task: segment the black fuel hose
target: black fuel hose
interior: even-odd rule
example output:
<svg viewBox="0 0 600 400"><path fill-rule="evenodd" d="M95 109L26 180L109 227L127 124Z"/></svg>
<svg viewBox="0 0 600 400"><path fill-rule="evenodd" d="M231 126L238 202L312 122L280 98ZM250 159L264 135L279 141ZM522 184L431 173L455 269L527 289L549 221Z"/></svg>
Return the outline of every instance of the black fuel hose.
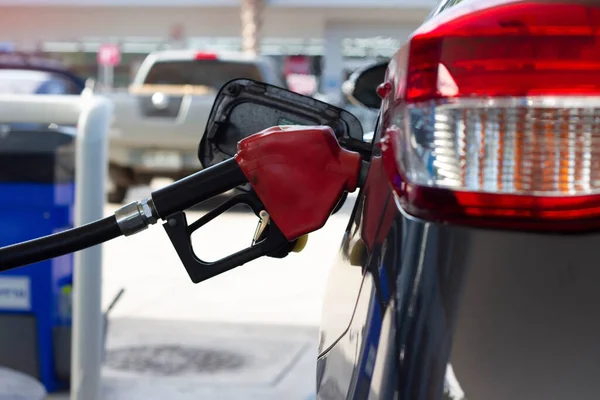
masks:
<svg viewBox="0 0 600 400"><path fill-rule="evenodd" d="M165 219L172 214L176 212L185 210L213 197L233 189L242 184L247 183L247 179L237 162L232 158L202 170L155 191L151 195L155 209L161 219Z"/></svg>
<svg viewBox="0 0 600 400"><path fill-rule="evenodd" d="M116 220L115 216L110 216L97 221L71 229L28 241L0 248L0 272L2 272L17 267L31 264L78 251L97 245L115 238L121 236L122 232Z"/></svg>

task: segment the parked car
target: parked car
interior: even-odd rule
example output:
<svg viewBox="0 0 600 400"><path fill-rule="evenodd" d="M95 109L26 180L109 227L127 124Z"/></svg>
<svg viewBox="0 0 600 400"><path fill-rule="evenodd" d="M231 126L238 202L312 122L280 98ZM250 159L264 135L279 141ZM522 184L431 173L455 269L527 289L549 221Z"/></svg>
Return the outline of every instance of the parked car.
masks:
<svg viewBox="0 0 600 400"><path fill-rule="evenodd" d="M81 95L86 88L86 80L70 71L67 67L60 62L51 58L44 57L34 54L18 52L0 53L0 94L11 95ZM3 132L21 130L62 130L74 134L76 128L67 126L59 126L50 122L46 124L23 123L19 120L12 123L0 124L0 128Z"/></svg>
<svg viewBox="0 0 600 400"><path fill-rule="evenodd" d="M387 65L376 65L361 72L350 94L358 101L380 112L375 132L370 169L357 201L326 291L318 359L317 399L483 399L487 400L596 399L600 397L600 363L599 281L600 277L599 146L600 76L596 73L600 51L597 29L600 19L600 5L587 1L442 0Z"/></svg>
<svg viewBox="0 0 600 400"><path fill-rule="evenodd" d="M286 87L285 81L271 58L251 57L235 53L210 53L193 50L167 50L152 53L144 60L127 93L115 93L106 95L115 102L115 117L111 132L109 155L109 173L111 181L109 201L119 203L124 200L129 187L138 184L149 184L154 177L178 179L202 169L196 157L198 142L213 104L216 92L227 82L235 78L249 78Z"/></svg>

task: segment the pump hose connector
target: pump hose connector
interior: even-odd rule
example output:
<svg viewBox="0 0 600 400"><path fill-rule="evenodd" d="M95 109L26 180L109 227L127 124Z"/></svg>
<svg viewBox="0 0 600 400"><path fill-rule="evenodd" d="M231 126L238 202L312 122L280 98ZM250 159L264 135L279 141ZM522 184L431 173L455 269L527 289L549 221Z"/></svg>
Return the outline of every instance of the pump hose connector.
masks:
<svg viewBox="0 0 600 400"><path fill-rule="evenodd" d="M114 214L120 229L124 236L130 236L140 232L148 228L149 225L155 224L158 220L158 215L151 198L146 198L139 201L132 202L118 209Z"/></svg>

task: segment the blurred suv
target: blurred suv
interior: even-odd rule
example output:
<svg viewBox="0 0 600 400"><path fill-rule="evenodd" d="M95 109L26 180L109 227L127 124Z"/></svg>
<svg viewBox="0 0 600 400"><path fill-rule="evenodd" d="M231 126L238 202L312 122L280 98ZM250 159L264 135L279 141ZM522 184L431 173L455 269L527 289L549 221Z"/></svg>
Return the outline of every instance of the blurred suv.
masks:
<svg viewBox="0 0 600 400"><path fill-rule="evenodd" d="M152 53L145 59L127 93L115 93L106 95L115 103L115 115L110 137L109 168L112 187L108 198L112 202L122 202L131 186L141 184L149 184L154 177L180 179L203 168L196 158L198 139L202 134L218 90L227 82L236 78L248 78L285 87L285 81L272 59L260 57L251 57L236 53L210 53L193 50L167 50Z"/></svg>

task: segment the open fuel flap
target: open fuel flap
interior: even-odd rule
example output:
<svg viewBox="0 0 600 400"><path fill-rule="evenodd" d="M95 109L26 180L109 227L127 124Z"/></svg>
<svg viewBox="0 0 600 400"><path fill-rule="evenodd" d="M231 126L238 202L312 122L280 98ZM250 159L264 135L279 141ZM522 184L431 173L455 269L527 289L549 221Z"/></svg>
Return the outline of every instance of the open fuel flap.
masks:
<svg viewBox="0 0 600 400"><path fill-rule="evenodd" d="M209 117L199 148L198 154L201 164L206 168L233 157L236 153L238 142L245 138L274 126L294 125L315 126L325 125L332 128L340 145L345 149L358 152L367 160L371 150L371 145L363 141L363 129L359 120L351 113L308 96L301 95L279 87L248 79L235 79L225 84L218 93Z"/></svg>

